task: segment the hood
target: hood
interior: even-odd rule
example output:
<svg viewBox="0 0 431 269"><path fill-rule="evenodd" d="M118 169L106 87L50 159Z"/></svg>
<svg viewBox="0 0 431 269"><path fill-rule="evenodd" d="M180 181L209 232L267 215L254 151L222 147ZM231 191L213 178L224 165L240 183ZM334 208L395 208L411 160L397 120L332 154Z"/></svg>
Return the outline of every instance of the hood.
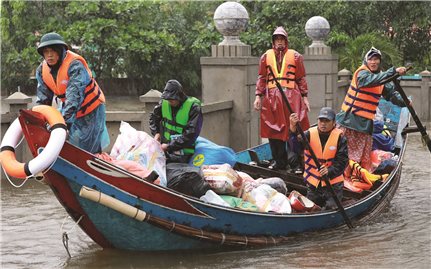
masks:
<svg viewBox="0 0 431 269"><path fill-rule="evenodd" d="M161 98L167 100L176 100L183 101L185 98L185 94L184 94L182 85L176 80L169 80L166 84L163 92Z"/></svg>
<svg viewBox="0 0 431 269"><path fill-rule="evenodd" d="M284 51L287 50L288 46L288 35L286 31L283 27L280 26L276 28L272 35L272 45L273 49L276 49L274 45L274 42L275 36L280 35L284 37L285 37L286 43L286 49L285 47Z"/></svg>

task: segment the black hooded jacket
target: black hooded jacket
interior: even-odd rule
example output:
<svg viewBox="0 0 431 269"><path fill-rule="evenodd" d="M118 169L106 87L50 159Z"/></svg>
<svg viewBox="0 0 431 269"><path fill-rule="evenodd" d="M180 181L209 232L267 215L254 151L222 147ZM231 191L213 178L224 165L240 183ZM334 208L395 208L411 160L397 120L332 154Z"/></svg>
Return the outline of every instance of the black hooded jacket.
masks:
<svg viewBox="0 0 431 269"><path fill-rule="evenodd" d="M155 107L153 111L150 115L150 119L149 121L151 133L153 136L158 133L163 134L161 133L162 127L161 125L162 121L162 100L179 100L181 104L177 107L171 107L173 116L174 119L178 111L188 97L183 93L181 85L175 80L169 80L162 95L162 99ZM193 145L200 133L202 127L203 121L202 111L200 105L194 103L190 109L188 122L184 130L182 135L170 141L168 145L168 153L182 149L185 147Z"/></svg>

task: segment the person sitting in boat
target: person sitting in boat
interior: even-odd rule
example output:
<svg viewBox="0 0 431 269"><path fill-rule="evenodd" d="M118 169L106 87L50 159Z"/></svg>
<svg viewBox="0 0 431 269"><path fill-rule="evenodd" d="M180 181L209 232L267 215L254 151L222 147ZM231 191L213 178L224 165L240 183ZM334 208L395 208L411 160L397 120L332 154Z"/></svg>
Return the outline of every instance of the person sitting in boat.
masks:
<svg viewBox="0 0 431 269"><path fill-rule="evenodd" d="M157 141L161 142L161 146L166 155L167 163L173 162L182 163L188 163L194 153L196 140L201 131L203 120L200 102L196 97L189 97L184 93L182 85L176 80L169 80L166 84L159 103L155 107L153 111L150 115L149 121L151 133Z"/></svg>
<svg viewBox="0 0 431 269"><path fill-rule="evenodd" d="M373 128L373 120L375 116L380 97L382 96L387 100L401 107L405 107L406 105L399 93L395 91L394 86L392 82L381 85L382 81L396 74L404 75L406 72L406 67L392 67L386 71L382 72L380 67L382 56L381 52L373 46L366 54L363 60L363 64L356 70L354 74L340 111L336 116L336 120L337 124L347 138L348 142L349 159L358 163L367 170L371 170L371 155L373 139L372 140ZM346 176L350 175L349 169L346 169Z"/></svg>
<svg viewBox="0 0 431 269"><path fill-rule="evenodd" d="M69 142L91 153L101 153L103 148L109 145L109 137L106 125L105 100L104 94L94 78L90 69L85 59L81 56L69 50L62 36L54 32L43 35L37 48L37 51L44 59L37 69L36 73L37 85L37 104L52 105L54 96L61 100L61 111L69 132Z"/></svg>
<svg viewBox="0 0 431 269"><path fill-rule="evenodd" d="M319 169L315 164L308 149L304 149L304 161L305 167L303 175L307 188L307 198L311 200L324 209L333 209L338 207L330 191L321 177L326 175L329 179L331 184L340 202L343 196L343 185L344 180L343 173L348 163L348 155L347 142L346 138L342 135L342 131L335 127L335 113L333 109L329 107L323 107L319 112L317 127L311 127L305 134L312 150L320 162ZM293 113L290 117L290 131L295 134L297 131L297 125L299 118L297 114ZM297 138L301 141L300 137Z"/></svg>

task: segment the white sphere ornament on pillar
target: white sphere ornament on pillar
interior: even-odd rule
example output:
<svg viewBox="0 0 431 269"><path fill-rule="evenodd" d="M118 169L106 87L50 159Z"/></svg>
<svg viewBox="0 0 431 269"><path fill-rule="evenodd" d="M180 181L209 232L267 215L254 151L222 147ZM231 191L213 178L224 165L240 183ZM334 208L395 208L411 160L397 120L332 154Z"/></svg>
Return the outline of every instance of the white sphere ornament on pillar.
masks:
<svg viewBox="0 0 431 269"><path fill-rule="evenodd" d="M324 43L324 41L328 35L330 31L330 27L329 23L324 17L318 16L314 16L309 19L306 23L305 27L305 31L307 35L311 40L312 38L312 44L308 47L327 47Z"/></svg>
<svg viewBox="0 0 431 269"><path fill-rule="evenodd" d="M214 14L214 21L216 29L224 36L224 40L218 45L245 45L239 38L239 34L245 30L248 24L249 16L247 10L240 3L234 2L229 1L224 3L217 7Z"/></svg>

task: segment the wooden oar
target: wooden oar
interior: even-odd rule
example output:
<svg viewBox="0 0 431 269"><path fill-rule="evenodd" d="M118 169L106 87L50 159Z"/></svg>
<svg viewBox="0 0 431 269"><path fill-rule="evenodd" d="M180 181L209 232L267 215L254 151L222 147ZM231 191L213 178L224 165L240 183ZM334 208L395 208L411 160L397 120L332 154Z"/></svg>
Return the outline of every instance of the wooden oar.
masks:
<svg viewBox="0 0 431 269"><path fill-rule="evenodd" d="M327 187L330 191L337 206L343 217L345 221L345 222L349 228L354 228L342 205L330 183L330 179L325 175L322 177L325 182ZM296 127L300 134L304 142L306 147L309 151L313 160L315 163L317 168L320 170L320 162L319 162L317 157L312 149L308 140L306 136L299 123L300 122L296 122ZM271 66L268 66L270 72L272 77L273 77L277 87L281 94L282 98L288 109L291 114L294 113L281 86L278 81L274 74L272 69Z"/></svg>
<svg viewBox="0 0 431 269"><path fill-rule="evenodd" d="M395 88L400 94L402 98L406 104L408 109L414 120L422 137L423 140L426 144L431 154L431 141L429 136L426 131L426 129L422 124L414 109L410 104L410 101L404 91L400 85L400 81L396 78L392 81L394 81Z"/></svg>
<svg viewBox="0 0 431 269"><path fill-rule="evenodd" d="M431 152L431 141L429 136L426 131L426 128L423 126L414 109L410 104L410 100L408 98L406 94L400 85L400 80L399 82L398 78L401 74L397 73L392 76L382 81L381 80L381 85L383 85L391 81L393 81L393 82L395 86L395 90L399 92L403 100L406 104L408 109L414 120L420 133L421 133L423 141L425 142L430 152ZM407 66L406 71L406 72L412 68L412 66Z"/></svg>
<svg viewBox="0 0 431 269"><path fill-rule="evenodd" d="M395 74L381 81L379 85L383 85L398 78L399 76L400 78L400 74L399 73L395 73ZM410 65L409 64L406 68L406 72L412 69L412 66Z"/></svg>

